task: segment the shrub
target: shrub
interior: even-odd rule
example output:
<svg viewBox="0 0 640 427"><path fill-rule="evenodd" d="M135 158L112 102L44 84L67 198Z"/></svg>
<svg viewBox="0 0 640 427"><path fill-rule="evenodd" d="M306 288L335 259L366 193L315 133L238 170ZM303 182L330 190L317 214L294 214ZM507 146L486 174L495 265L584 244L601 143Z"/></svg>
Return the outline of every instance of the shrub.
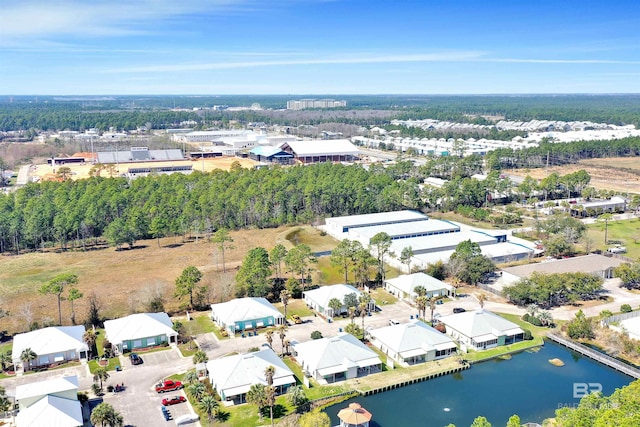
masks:
<svg viewBox="0 0 640 427"><path fill-rule="evenodd" d="M523 337L525 341L526 340L532 340L533 338L531 331L527 329L523 329L524 333Z"/></svg>
<svg viewBox="0 0 640 427"><path fill-rule="evenodd" d="M533 316L529 316L528 323L529 323L536 326L542 326L542 322L538 318Z"/></svg>
<svg viewBox="0 0 640 427"><path fill-rule="evenodd" d="M314 340L323 338L322 334L321 332L316 330L312 332L310 337Z"/></svg>
<svg viewBox="0 0 640 427"><path fill-rule="evenodd" d="M253 347L249 348L248 352L258 352L260 350L259 347Z"/></svg>
<svg viewBox="0 0 640 427"><path fill-rule="evenodd" d="M526 313L522 316L522 320L529 323L530 321L530 315L527 313Z"/></svg>
<svg viewBox="0 0 640 427"><path fill-rule="evenodd" d="M632 307L628 304L623 304L622 306L621 304L620 311L623 313L627 313L632 311Z"/></svg>

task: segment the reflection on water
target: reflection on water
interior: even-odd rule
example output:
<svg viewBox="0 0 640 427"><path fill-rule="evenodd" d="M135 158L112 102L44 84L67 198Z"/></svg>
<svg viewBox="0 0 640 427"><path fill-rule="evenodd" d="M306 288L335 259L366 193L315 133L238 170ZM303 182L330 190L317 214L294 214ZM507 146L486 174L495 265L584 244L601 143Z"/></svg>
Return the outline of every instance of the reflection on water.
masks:
<svg viewBox="0 0 640 427"><path fill-rule="evenodd" d="M459 427L468 427L476 416L485 416L494 426L505 425L511 415L518 414L523 422L541 422L545 418L552 417L557 407L578 404L579 398L573 398L574 383L601 383L603 393L610 394L616 389L631 382L631 378L614 370L556 344L547 343L539 352L525 352L515 355L509 360L498 359L474 365L468 370L364 398L355 398L326 409L334 425L340 424L336 413L354 400L374 414L371 426L386 427L418 427L445 426L452 423ZM565 366L557 368L547 361L556 357L565 362Z"/></svg>

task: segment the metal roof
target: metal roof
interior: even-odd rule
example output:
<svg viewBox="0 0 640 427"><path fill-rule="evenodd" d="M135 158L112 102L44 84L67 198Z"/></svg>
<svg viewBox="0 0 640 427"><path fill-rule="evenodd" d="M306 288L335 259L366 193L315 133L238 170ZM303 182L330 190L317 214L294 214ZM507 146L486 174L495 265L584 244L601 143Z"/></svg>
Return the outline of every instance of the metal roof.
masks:
<svg viewBox="0 0 640 427"><path fill-rule="evenodd" d="M596 254L591 254L587 255L570 258L554 260L520 266L505 268L504 271L519 277L529 277L534 272L538 272L546 274L566 273L575 272L598 273L604 270L617 267L625 263L625 261L615 258L611 258Z"/></svg>

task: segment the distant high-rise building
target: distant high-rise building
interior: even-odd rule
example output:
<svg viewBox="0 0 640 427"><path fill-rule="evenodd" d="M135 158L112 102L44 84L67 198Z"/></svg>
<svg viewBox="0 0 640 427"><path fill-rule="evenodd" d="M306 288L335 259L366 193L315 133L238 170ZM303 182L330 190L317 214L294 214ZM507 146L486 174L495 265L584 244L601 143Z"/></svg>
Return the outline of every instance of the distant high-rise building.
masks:
<svg viewBox="0 0 640 427"><path fill-rule="evenodd" d="M293 110L297 110L317 108L333 108L346 107L347 104L345 100L321 99L302 99L298 100L292 100L287 102L287 109Z"/></svg>

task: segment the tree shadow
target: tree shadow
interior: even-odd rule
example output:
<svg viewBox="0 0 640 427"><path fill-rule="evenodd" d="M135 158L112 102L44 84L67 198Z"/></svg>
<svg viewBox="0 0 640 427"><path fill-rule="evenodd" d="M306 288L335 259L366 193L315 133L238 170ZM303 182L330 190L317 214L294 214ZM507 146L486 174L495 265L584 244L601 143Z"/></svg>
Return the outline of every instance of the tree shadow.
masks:
<svg viewBox="0 0 640 427"><path fill-rule="evenodd" d="M163 247L168 248L177 248L183 246L183 243L174 243L172 244L166 245Z"/></svg>
<svg viewBox="0 0 640 427"><path fill-rule="evenodd" d="M222 410L219 410L216 412L215 419L220 422L224 422L228 421L230 417L230 413Z"/></svg>

